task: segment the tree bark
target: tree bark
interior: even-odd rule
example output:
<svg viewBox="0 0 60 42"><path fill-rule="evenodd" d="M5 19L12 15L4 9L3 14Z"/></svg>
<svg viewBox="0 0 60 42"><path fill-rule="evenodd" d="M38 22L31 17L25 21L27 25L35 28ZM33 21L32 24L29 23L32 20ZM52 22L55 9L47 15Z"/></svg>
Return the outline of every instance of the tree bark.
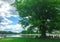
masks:
<svg viewBox="0 0 60 42"><path fill-rule="evenodd" d="M42 25L40 25L41 36L39 37L46 38L46 22L44 21L42 21Z"/></svg>

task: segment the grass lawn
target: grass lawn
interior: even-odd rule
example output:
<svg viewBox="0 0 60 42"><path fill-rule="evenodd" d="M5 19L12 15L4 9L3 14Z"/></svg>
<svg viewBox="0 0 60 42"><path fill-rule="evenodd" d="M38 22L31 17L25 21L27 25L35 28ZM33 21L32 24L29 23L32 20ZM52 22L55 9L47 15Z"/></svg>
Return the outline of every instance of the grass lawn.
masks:
<svg viewBox="0 0 60 42"><path fill-rule="evenodd" d="M39 39L27 38L0 38L0 42L60 42L60 39Z"/></svg>

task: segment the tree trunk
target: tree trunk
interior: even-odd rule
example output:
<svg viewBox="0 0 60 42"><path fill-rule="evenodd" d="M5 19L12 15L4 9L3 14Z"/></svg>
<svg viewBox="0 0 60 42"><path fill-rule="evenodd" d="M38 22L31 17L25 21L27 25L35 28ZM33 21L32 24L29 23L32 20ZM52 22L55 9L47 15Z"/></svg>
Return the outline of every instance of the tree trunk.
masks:
<svg viewBox="0 0 60 42"><path fill-rule="evenodd" d="M46 22L44 21L42 21L42 25L40 25L41 36L39 37L46 38Z"/></svg>
<svg viewBox="0 0 60 42"><path fill-rule="evenodd" d="M46 38L46 29L42 28L41 32L41 36L42 38Z"/></svg>

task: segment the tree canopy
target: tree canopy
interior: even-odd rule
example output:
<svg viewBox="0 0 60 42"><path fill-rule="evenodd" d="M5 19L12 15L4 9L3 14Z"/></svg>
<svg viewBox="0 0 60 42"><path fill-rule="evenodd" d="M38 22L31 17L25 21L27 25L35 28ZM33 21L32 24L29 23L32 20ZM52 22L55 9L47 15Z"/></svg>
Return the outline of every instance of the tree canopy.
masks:
<svg viewBox="0 0 60 42"><path fill-rule="evenodd" d="M40 31L39 34L40 32L42 37L46 37L46 32L50 33L54 30L59 30L60 28L60 1L58 0L15 0L15 3L14 4L16 8L19 13L19 15L21 18L20 22L23 26L25 29L25 27L30 25L29 29L30 27L30 30L34 30L36 28L40 29L37 31Z"/></svg>

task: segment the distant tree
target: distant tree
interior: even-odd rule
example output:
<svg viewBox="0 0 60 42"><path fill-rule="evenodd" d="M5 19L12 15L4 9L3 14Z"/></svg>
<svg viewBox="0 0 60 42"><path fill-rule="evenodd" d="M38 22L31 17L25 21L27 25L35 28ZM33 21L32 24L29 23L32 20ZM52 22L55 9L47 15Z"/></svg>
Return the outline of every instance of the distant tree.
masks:
<svg viewBox="0 0 60 42"><path fill-rule="evenodd" d="M49 33L50 33L54 30L59 30L60 28L59 29L60 25L60 0L15 0L15 3L14 4L16 8L19 13L19 15L21 18L20 22L23 26L25 28L27 26L32 25L28 28L31 28L31 29L29 30L34 30L34 28L36 28L38 28L41 34L41 37L45 38L46 36L47 31ZM34 27L32 28L31 27Z"/></svg>
<svg viewBox="0 0 60 42"><path fill-rule="evenodd" d="M0 34L19 34L14 32L8 31L0 31Z"/></svg>

